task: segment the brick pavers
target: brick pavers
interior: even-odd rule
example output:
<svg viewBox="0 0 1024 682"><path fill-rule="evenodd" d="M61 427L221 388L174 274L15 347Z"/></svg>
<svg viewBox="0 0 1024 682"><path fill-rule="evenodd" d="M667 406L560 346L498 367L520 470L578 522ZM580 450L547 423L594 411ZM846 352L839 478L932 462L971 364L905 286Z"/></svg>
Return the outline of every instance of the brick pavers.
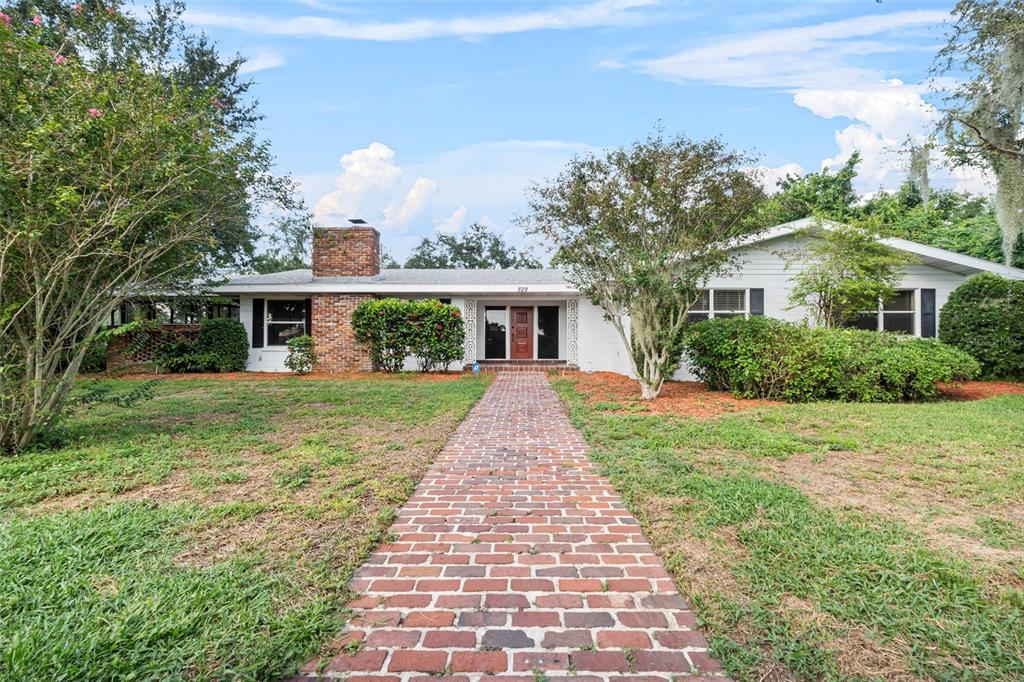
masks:
<svg viewBox="0 0 1024 682"><path fill-rule="evenodd" d="M359 571L352 585L364 595L352 603L354 617L335 643L333 656L305 664L301 676L366 681L521 680L525 682L570 677L578 682L685 680L693 676L722 676L690 611L642 534L638 524L605 479L597 475L587 457L587 444L570 422L560 401L541 372L502 372L453 436L395 520L391 544L382 545Z"/></svg>

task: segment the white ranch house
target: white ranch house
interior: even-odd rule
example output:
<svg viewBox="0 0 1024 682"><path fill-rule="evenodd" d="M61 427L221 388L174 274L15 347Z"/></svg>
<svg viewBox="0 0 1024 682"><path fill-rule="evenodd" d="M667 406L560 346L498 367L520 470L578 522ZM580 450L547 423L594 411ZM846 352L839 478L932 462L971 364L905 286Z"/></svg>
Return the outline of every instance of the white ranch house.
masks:
<svg viewBox="0 0 1024 682"><path fill-rule="evenodd" d="M349 315L360 301L374 297L437 298L461 308L465 320L464 365L478 362L484 366L549 366L631 374L627 354L614 328L602 317L602 310L569 286L558 269L516 270L486 269L469 270L379 269L379 233L371 227L320 228L315 235L312 269L235 277L214 290L239 301L239 316L251 339L247 370L285 372L286 340L308 332L315 340L321 371L370 369L368 355L352 338ZM693 318L763 315L794 321L805 319L807 311L791 308L788 300L793 270L786 271L782 254L800 248L812 221L802 220L773 228L735 246L740 265L732 275L708 281L706 296L692 312ZM951 292L972 275L985 271L1024 281L1023 270L905 240L888 238L884 243L914 255L918 262L905 266L897 297L861 317L858 326L934 338L937 334L938 314ZM689 378L684 367L676 378Z"/></svg>

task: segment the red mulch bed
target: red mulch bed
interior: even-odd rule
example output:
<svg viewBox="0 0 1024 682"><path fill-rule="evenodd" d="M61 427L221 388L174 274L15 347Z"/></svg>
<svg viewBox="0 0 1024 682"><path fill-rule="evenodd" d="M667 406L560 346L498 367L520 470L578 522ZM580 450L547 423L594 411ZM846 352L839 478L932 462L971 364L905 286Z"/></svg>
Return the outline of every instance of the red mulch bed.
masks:
<svg viewBox="0 0 1024 682"><path fill-rule="evenodd" d="M971 381L958 384L944 385L939 389L944 398L954 400L978 400L1003 395L1024 395L1024 383L1000 381Z"/></svg>
<svg viewBox="0 0 1024 682"><path fill-rule="evenodd" d="M675 414L696 417L713 417L762 406L782 404L774 401L737 398L728 393L708 390L701 382L666 381L660 395L652 401L641 400L638 382L622 375L609 372L584 373L580 372L566 372L572 378L578 391L585 395L590 403L610 402L623 405L623 412L635 413Z"/></svg>
<svg viewBox="0 0 1024 682"><path fill-rule="evenodd" d="M565 375L572 378L578 391L586 396L589 403L617 403L623 406L622 413L636 413L674 414L701 418L714 417L762 406L784 404L776 401L737 398L729 393L709 390L700 382L667 381L659 397L652 401L640 400L638 382L622 375L609 372L583 373L566 371ZM944 398L952 400L978 400L1001 395L1016 394L1024 395L1024 383L989 381L974 381L951 385L941 387L941 393Z"/></svg>

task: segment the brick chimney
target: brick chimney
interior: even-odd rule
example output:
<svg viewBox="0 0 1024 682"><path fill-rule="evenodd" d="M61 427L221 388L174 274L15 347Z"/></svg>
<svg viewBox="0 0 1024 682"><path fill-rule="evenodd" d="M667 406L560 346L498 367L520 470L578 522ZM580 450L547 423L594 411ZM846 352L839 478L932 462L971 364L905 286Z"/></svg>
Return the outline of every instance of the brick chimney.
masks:
<svg viewBox="0 0 1024 682"><path fill-rule="evenodd" d="M313 237L312 258L312 274L316 277L341 276L372 276L380 274L380 233L374 228L363 224L350 227L333 227L315 228Z"/></svg>

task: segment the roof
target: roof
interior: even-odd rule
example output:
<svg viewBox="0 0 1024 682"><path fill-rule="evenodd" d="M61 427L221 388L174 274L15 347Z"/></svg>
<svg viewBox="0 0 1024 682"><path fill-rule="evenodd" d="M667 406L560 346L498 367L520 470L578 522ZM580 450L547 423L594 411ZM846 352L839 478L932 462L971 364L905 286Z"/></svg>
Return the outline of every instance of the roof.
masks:
<svg viewBox="0 0 1024 682"><path fill-rule="evenodd" d="M314 277L309 269L293 270L268 274L236 276L214 289L219 293L275 292L289 292L456 293L522 293L525 286L530 293L568 293L575 290L566 282L562 270L549 269L384 269L376 276L350 276Z"/></svg>
<svg viewBox="0 0 1024 682"><path fill-rule="evenodd" d="M963 275L971 275L980 272L990 272L1010 279L1024 280L1024 269L1013 267L941 248L899 238L882 238L881 242L897 250L916 255L921 263ZM762 243L791 235L806 230L827 230L839 225L833 221L810 218L806 218L777 226L760 233L736 242L734 249Z"/></svg>

